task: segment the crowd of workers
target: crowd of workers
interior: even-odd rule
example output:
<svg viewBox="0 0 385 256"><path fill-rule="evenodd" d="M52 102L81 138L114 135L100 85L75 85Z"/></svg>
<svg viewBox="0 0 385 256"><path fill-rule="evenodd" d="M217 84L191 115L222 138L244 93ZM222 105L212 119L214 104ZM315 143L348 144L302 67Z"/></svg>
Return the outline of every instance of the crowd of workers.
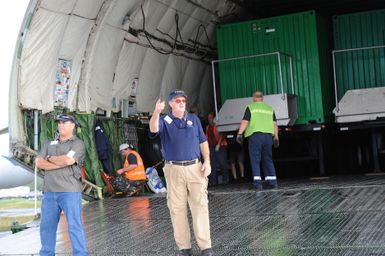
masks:
<svg viewBox="0 0 385 256"><path fill-rule="evenodd" d="M278 130L275 115L272 107L263 102L263 94L258 91L254 93L252 102L247 106L237 134L231 138L227 138L216 129L215 117L211 112L207 117L207 123L202 128L202 123L198 115L186 111L188 96L184 91L172 91L168 97L168 104L171 110L168 114L162 114L167 102L157 100L149 125L151 137L160 136L164 165L164 174L167 185L167 204L169 209L176 243L179 249L176 255L183 256L191 256L191 235L187 214L189 205L193 222L194 234L202 256L210 256L214 254L211 242L207 190L209 179L211 185L217 185L220 171L223 184L229 183L229 169L234 181L238 180L236 164L239 166L239 179L245 181L243 137L248 137L248 148L252 170L253 187L257 191L262 190L261 165L269 188L277 188L277 180L272 159L272 144L278 144ZM44 144L36 160L36 166L45 171L44 180L40 233L42 245L40 255L55 255L56 232L61 212L65 213L68 225L68 230L74 255L89 255L86 244L86 236L81 217L82 209L81 200L82 182L81 169L85 156L85 144L72 133L79 124L73 116L66 114L57 116L58 126L58 137ZM103 173L114 190L130 196L138 193L146 178L143 161L132 145L124 143L119 148L119 152L124 158L123 167L109 174ZM103 168L110 168L111 164L104 161ZM103 132L98 125L96 131ZM99 156L104 154L100 151Z"/></svg>

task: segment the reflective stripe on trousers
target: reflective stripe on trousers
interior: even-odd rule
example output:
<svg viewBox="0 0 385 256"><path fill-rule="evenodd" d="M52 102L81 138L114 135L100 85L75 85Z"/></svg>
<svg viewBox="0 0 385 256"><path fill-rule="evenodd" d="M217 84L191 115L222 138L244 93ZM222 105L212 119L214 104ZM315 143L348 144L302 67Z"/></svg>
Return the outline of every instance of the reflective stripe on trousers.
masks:
<svg viewBox="0 0 385 256"><path fill-rule="evenodd" d="M249 145L249 152L252 170L253 177L261 177L261 172L260 167L261 161L266 180L269 185L276 185L277 183L276 174L274 166L272 159L272 149L273 139L271 134L263 133L255 133L250 136L248 141ZM254 187L261 187L261 179L254 179L253 183Z"/></svg>

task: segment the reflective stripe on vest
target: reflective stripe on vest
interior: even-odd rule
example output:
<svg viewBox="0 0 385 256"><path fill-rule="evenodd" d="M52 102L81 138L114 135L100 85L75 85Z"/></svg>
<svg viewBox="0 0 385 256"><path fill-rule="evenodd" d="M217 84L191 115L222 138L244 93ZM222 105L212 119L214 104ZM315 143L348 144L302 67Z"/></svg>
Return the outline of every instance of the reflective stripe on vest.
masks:
<svg viewBox="0 0 385 256"><path fill-rule="evenodd" d="M274 112L272 107L263 102L256 102L252 103L247 106L249 108L251 115L247 128L245 132L245 137L247 137L251 135L256 132L267 133L274 134L274 125L273 114Z"/></svg>
<svg viewBox="0 0 385 256"><path fill-rule="evenodd" d="M125 161L123 167L124 168L128 167L130 164L128 161L128 157L130 154L134 154L136 156L137 162L137 167L131 170L125 172L124 175L128 180L146 180L146 178L144 166L142 159L139 154L135 151L134 150L130 150L130 153L126 156Z"/></svg>

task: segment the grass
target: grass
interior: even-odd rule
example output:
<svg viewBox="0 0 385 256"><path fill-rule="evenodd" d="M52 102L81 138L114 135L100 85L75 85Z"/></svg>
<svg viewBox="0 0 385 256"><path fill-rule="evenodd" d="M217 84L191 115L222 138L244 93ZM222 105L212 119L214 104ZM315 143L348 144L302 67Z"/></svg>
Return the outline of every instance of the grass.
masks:
<svg viewBox="0 0 385 256"><path fill-rule="evenodd" d="M0 211L6 210L17 209L34 208L34 202L33 200L21 199L17 198L19 199L1 199L0 202ZM41 205L41 201L37 201L37 207L40 207Z"/></svg>
<svg viewBox="0 0 385 256"><path fill-rule="evenodd" d="M13 222L17 221L19 224L23 224L33 220L35 216L33 215L29 216L25 216L9 217L0 217L0 232L5 231L10 231L11 225L12 227Z"/></svg>
<svg viewBox="0 0 385 256"><path fill-rule="evenodd" d="M1 199L0 202L0 211L16 209L34 208L34 202L33 200L21 199L17 198L19 199ZM14 216L0 217L0 232L3 231L9 231L11 226L13 222L17 221L20 224L22 224L30 221L34 219L34 215L30 215L26 216ZM41 207L41 201L37 201L37 207Z"/></svg>

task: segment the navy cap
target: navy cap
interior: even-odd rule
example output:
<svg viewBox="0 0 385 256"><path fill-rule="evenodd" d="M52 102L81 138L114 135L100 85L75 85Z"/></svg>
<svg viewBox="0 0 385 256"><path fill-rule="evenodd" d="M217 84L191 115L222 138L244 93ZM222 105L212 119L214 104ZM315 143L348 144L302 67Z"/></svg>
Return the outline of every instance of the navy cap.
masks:
<svg viewBox="0 0 385 256"><path fill-rule="evenodd" d="M57 121L61 121L65 122L69 121L73 123L77 126L79 126L79 124L76 119L72 116L68 114L62 114L58 115L55 119Z"/></svg>
<svg viewBox="0 0 385 256"><path fill-rule="evenodd" d="M173 91L169 94L168 99L168 101L170 101L177 97L182 96L186 98L186 99L188 98L186 93L184 91L180 90L175 90L177 91Z"/></svg>

